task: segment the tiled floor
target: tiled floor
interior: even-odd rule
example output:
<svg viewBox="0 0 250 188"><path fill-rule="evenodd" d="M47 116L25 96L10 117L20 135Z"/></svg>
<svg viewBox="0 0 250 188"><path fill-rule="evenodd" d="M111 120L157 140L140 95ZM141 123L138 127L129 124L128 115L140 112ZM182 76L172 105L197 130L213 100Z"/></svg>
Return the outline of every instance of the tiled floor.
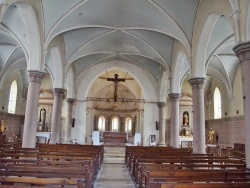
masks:
<svg viewBox="0 0 250 188"><path fill-rule="evenodd" d="M102 167L97 177L97 179L95 183L94 188L135 188L135 186L132 180L127 168L126 168L125 164L116 164L104 163L103 162Z"/></svg>

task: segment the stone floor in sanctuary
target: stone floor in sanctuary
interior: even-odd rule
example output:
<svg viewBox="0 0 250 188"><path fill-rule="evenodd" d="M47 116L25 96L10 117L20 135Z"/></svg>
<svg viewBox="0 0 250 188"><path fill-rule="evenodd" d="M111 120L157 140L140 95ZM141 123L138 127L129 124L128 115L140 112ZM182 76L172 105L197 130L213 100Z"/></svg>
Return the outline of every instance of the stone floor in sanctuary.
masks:
<svg viewBox="0 0 250 188"><path fill-rule="evenodd" d="M124 165L125 159L125 147L109 147L105 146L104 149L104 160L101 168L97 177L97 179L95 183L94 188L135 188L134 182L133 182L128 170L125 164Z"/></svg>

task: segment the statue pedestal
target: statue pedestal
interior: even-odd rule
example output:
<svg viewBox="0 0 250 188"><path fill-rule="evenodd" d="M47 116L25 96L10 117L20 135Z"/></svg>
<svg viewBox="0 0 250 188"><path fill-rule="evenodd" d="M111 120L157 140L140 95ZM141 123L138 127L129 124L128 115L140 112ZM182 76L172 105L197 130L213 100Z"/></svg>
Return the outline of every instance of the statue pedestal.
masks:
<svg viewBox="0 0 250 188"><path fill-rule="evenodd" d="M180 128L180 136L190 136L191 132L190 131L190 127L188 126L182 125Z"/></svg>
<svg viewBox="0 0 250 188"><path fill-rule="evenodd" d="M39 123L38 125L38 129L36 129L40 132L43 132L44 130L45 124L43 123Z"/></svg>

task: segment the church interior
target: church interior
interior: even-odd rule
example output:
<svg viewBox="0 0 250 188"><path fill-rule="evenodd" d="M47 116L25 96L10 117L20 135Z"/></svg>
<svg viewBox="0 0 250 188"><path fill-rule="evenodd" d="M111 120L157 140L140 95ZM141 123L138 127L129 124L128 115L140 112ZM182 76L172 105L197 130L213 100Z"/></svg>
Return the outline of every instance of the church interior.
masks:
<svg viewBox="0 0 250 188"><path fill-rule="evenodd" d="M218 160L214 167L199 166L195 163L191 168L207 168L205 173L212 173L208 169L215 168L226 169L233 168L232 177L236 174L234 167L244 173L244 180L234 181L223 181L225 187L250 187L249 171L250 167L250 70L250 0L91 0L0 0L0 142L1 146L0 159L1 163L8 163L5 159L21 155L46 154L61 151L63 160L71 153L79 157L96 156L90 171L82 174L84 181L74 181L73 174L64 175L71 180L63 180L65 185L78 183L77 187L117 187L114 182L118 183L126 176L124 187L187 187L185 179L170 183L155 183L157 168L189 168L180 166L179 162L163 162L177 166L144 166L152 171L152 176L142 171L143 167L132 160L148 155L154 159L165 160L176 154L183 155L198 156L208 157L207 160ZM215 188L218 184L203 185L211 180L203 177L218 177L218 171L211 175L199 176L196 187L205 186ZM7 180L3 172L0 176L1 184L13 182L20 183L25 180ZM33 185L45 185L34 175ZM80 171L79 164L70 164L76 172ZM59 169L57 175L69 164L65 162ZM99 175L108 182L98 182ZM227 162L217 162L223 159L236 161ZM106 172L117 176L110 179ZM51 161L45 163L47 165L53 166ZM87 173L91 176L86 179Z"/></svg>

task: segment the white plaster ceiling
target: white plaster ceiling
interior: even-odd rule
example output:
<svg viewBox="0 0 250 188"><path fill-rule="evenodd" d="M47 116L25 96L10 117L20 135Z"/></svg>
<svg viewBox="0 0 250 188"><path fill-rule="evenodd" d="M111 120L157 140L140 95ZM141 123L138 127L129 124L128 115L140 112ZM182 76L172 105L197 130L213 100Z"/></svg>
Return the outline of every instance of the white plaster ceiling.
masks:
<svg viewBox="0 0 250 188"><path fill-rule="evenodd" d="M63 47L65 59L65 70L72 66L75 68L75 79L84 70L89 67L96 64L111 61L119 60L136 64L151 73L156 80L160 79L160 74L163 69L170 71L173 65L173 53L175 41L180 42L189 54L191 50L193 33L196 16L200 1L198 0L89 0L41 0L37 12L42 12L39 16L41 27L45 29L41 32L43 37L45 52L50 44L55 40L57 36L62 36L63 40ZM15 63L18 59L25 58L25 49L29 49L29 42L27 38L29 34L26 29L24 19L19 11L18 6L12 5L7 10L3 16L0 27L0 61L1 73L9 67L11 63ZM234 45L233 30L226 18L220 17L211 34L206 54L207 59L206 64L219 71L227 84L232 83L238 64L231 47ZM184 77L187 72L187 66L183 66L180 75ZM46 58L46 66L49 67L51 62L50 58ZM52 67L50 71L56 71Z"/></svg>

